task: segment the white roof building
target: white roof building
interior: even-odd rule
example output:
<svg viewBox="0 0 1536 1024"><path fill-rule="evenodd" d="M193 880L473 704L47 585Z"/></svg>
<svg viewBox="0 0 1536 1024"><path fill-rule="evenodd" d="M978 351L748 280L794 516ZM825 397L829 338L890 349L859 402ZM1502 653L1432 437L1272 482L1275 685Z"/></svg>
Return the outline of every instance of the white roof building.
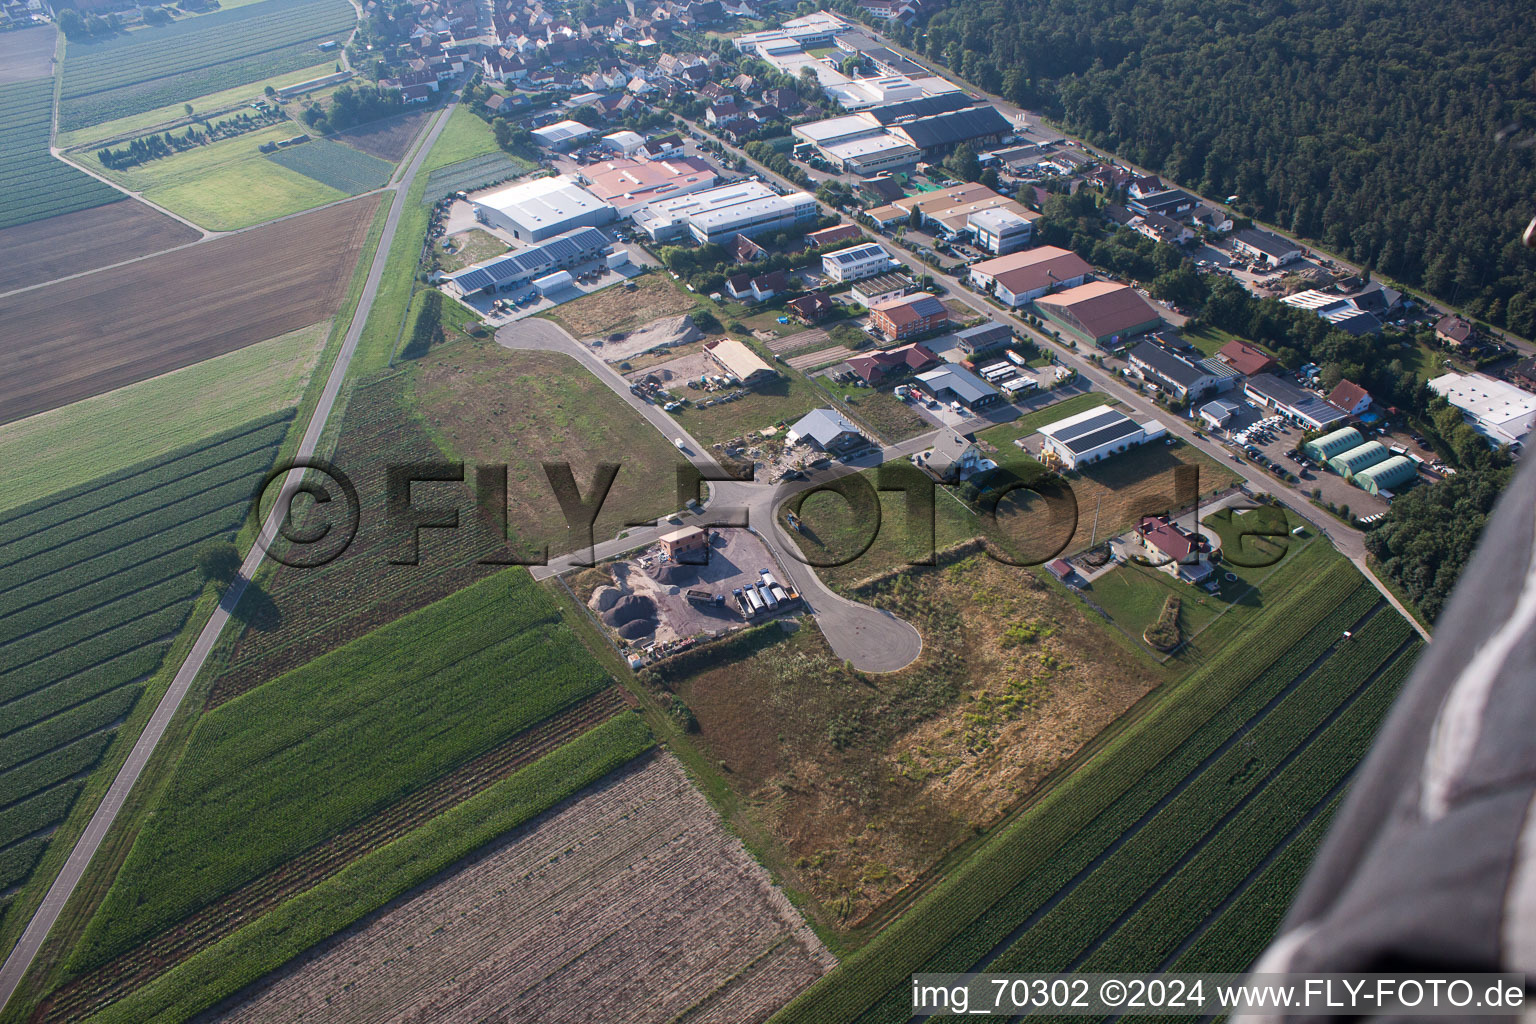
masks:
<svg viewBox="0 0 1536 1024"><path fill-rule="evenodd" d="M603 142L611 149L628 156L644 145L645 140L643 136L631 130L622 130L610 134L603 137Z"/></svg>
<svg viewBox="0 0 1536 1024"><path fill-rule="evenodd" d="M802 191L781 196L761 182L743 181L729 185L652 202L633 213L635 224L653 239L660 241L678 237L686 231L701 243L725 241L740 233L748 237L788 229L815 218L817 211L815 198Z"/></svg>
<svg viewBox="0 0 1536 1024"><path fill-rule="evenodd" d="M538 241L585 226L595 226L611 222L616 216L613 208L579 186L572 177L563 175L524 182L477 197L473 201L476 219L511 233L523 241Z"/></svg>
<svg viewBox="0 0 1536 1024"><path fill-rule="evenodd" d="M544 145L555 148L567 146L594 133L595 129L580 122L572 120L564 120L532 130L531 134Z"/></svg>
<svg viewBox="0 0 1536 1024"><path fill-rule="evenodd" d="M1481 374L1461 374L1452 372L1430 380L1428 386L1462 412L1467 422L1495 444L1506 445L1520 443L1536 423L1536 396L1504 381Z"/></svg>
<svg viewBox="0 0 1536 1024"><path fill-rule="evenodd" d="M1043 436L1045 449L1053 453L1066 467L1075 469L1081 465L1092 463L1139 445L1152 436L1159 436L1166 431L1155 419L1140 425L1120 411L1103 405L1040 427L1038 432Z"/></svg>

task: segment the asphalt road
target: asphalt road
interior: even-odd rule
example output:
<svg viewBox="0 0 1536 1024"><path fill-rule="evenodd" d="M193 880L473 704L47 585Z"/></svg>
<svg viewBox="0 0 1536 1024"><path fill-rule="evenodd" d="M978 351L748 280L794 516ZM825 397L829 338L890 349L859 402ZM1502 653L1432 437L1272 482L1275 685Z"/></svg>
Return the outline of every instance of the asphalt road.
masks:
<svg viewBox="0 0 1536 1024"><path fill-rule="evenodd" d="M246 588L246 584L263 561L266 543L257 543L248 554L235 583L228 590L199 635L106 794L18 942L0 970L0 1007L10 999L114 822ZM413 179L456 104L456 99L443 109L398 181L393 200L352 323L295 456L301 460L312 456L337 398L381 282L390 249ZM289 498L304 476L300 469L289 473L261 533L266 540L275 536Z"/></svg>
<svg viewBox="0 0 1536 1024"><path fill-rule="evenodd" d="M921 654L921 636L913 626L892 614L846 599L832 591L799 556L798 548L777 523L773 512L786 497L819 481L804 481L791 486L718 479L710 484L710 496L701 513L682 513L684 524L748 527L770 548L790 585L799 592L837 657L864 672L896 671L912 663ZM728 476L707 449L666 413L629 391L629 382L556 323L541 319L526 319L499 329L496 342L508 349L563 352L579 362L670 440L681 437L688 449L685 454L706 477ZM571 553L531 569L536 579L545 579L593 559L601 560L650 543L678 527L665 519L656 525L629 529L624 536L597 544L592 552ZM849 463L837 472L850 472L931 447L931 432Z"/></svg>

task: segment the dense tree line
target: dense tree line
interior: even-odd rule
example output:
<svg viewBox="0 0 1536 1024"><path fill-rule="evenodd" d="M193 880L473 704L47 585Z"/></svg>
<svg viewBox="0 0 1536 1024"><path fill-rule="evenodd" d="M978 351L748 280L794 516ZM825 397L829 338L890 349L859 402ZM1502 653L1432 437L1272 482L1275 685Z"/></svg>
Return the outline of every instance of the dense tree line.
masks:
<svg viewBox="0 0 1536 1024"><path fill-rule="evenodd" d="M1475 471L1465 471L1432 487L1419 486L1395 498L1384 519L1366 535L1366 546L1383 571L1404 588L1424 615L1432 621L1437 618L1476 545L1489 514L1513 472L1507 465Z"/></svg>
<svg viewBox="0 0 1536 1024"><path fill-rule="evenodd" d="M1536 196L1536 81L1529 49L1529 7L1490 0L1404 0L1387 8L1376 0L981 0L948 6L914 29L895 28L896 38L996 94L1054 117L1126 159L1215 197L1238 195L1237 208L1526 336L1536 335L1536 256L1516 243Z"/></svg>
<svg viewBox="0 0 1536 1024"><path fill-rule="evenodd" d="M396 88L385 88L368 84L357 85L343 84L334 91L328 109L316 104L306 107L302 116L306 124L318 131L326 133L335 132L400 113L405 109L401 91Z"/></svg>

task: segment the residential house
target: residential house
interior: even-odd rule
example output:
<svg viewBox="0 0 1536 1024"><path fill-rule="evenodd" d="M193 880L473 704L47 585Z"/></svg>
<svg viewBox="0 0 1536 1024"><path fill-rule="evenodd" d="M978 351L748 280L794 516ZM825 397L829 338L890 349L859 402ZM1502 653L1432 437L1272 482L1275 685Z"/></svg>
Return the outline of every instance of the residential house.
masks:
<svg viewBox="0 0 1536 1024"><path fill-rule="evenodd" d="M976 443L952 429L945 429L936 437L932 448L913 456L913 462L940 482L955 483L962 481L982 468L985 461Z"/></svg>
<svg viewBox="0 0 1536 1024"><path fill-rule="evenodd" d="M804 444L815 450L833 454L843 454L868 446L868 440L851 421L835 410L827 407L813 410L795 422L788 430L786 439L790 445Z"/></svg>
<svg viewBox="0 0 1536 1024"><path fill-rule="evenodd" d="M1370 394L1363 388L1347 380L1342 380L1327 396L1326 401L1350 416L1359 416L1368 409L1372 401Z"/></svg>
<svg viewBox="0 0 1536 1024"><path fill-rule="evenodd" d="M791 314L803 323L811 325L821 322L834 311L835 305L824 291L817 290L790 300L786 305Z"/></svg>
<svg viewBox="0 0 1536 1024"><path fill-rule="evenodd" d="M1202 557L1199 543L1196 537L1186 532L1166 516L1146 516L1138 524L1134 530L1154 556L1164 559L1179 578L1194 584L1201 583L1215 571L1214 567Z"/></svg>
<svg viewBox="0 0 1536 1024"><path fill-rule="evenodd" d="M1244 376L1253 376L1271 371L1278 365L1274 357L1255 346L1239 339L1234 339L1219 349L1216 357Z"/></svg>
<svg viewBox="0 0 1536 1024"><path fill-rule="evenodd" d="M942 302L930 294L922 293L888 300L877 304L870 311L871 324L888 341L902 340L931 332L949 323L949 312Z"/></svg>
<svg viewBox="0 0 1536 1024"><path fill-rule="evenodd" d="M937 357L922 342L905 345L848 358L849 367L867 383L876 386L912 373L923 372L937 363Z"/></svg>
<svg viewBox="0 0 1536 1024"><path fill-rule="evenodd" d="M1435 336L1445 345L1458 349L1466 347L1476 339L1476 329L1470 321L1455 315L1446 315L1437 322L1434 329Z"/></svg>

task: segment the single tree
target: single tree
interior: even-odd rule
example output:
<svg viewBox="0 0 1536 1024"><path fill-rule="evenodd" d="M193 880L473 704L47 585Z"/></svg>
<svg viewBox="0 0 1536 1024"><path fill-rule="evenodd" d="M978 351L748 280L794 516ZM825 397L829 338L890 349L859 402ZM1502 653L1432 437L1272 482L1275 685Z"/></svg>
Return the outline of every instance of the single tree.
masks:
<svg viewBox="0 0 1536 1024"><path fill-rule="evenodd" d="M206 579L227 583L232 581L240 570L242 560L234 544L226 542L208 542L199 549L196 555L196 562Z"/></svg>

